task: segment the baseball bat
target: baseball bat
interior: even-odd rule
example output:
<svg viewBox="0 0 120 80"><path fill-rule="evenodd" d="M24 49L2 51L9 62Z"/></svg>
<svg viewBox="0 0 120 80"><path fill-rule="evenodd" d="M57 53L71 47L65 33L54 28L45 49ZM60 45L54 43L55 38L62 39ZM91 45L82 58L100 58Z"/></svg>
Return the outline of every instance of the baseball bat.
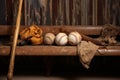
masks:
<svg viewBox="0 0 120 80"><path fill-rule="evenodd" d="M14 67L15 55L15 51L17 43L19 31L21 18L22 6L23 0L19 0L19 4L17 18L15 27L14 38L13 36L13 41L10 53L10 60L8 72L7 77L8 80L12 80L13 76Z"/></svg>

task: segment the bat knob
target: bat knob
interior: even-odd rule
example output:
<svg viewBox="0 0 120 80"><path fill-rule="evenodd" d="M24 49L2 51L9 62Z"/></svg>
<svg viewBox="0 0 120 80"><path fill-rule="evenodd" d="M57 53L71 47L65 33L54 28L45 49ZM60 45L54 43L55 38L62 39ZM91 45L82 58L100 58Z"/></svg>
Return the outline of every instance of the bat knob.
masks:
<svg viewBox="0 0 120 80"><path fill-rule="evenodd" d="M13 78L13 74L9 72L7 76L7 80L12 80Z"/></svg>

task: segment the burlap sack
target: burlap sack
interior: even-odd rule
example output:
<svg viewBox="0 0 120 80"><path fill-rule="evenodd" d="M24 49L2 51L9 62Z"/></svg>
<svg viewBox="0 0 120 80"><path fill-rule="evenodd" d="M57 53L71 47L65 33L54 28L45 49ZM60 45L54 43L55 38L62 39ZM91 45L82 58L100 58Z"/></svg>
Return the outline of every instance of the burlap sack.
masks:
<svg viewBox="0 0 120 80"><path fill-rule="evenodd" d="M78 46L78 52L80 59L80 61L84 67L88 69L91 61L93 58L95 54L99 47L100 46L98 46L93 43L89 41L88 42L86 41L81 41L81 42Z"/></svg>

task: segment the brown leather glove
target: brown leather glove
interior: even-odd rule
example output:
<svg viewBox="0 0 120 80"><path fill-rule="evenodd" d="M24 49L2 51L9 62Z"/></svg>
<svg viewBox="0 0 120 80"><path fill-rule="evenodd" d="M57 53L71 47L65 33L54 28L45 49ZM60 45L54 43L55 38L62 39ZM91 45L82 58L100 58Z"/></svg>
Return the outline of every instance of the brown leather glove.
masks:
<svg viewBox="0 0 120 80"><path fill-rule="evenodd" d="M35 25L33 25L31 26L27 28L26 28L20 32L20 36L22 40L27 40L32 41L30 42L34 45L38 44L42 44L43 40L43 36L42 35L43 33L42 29Z"/></svg>

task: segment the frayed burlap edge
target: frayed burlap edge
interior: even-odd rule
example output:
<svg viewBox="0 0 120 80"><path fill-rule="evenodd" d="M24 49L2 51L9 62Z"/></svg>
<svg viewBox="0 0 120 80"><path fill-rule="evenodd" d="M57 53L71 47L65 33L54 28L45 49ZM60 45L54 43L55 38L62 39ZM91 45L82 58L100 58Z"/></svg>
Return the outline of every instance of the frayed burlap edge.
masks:
<svg viewBox="0 0 120 80"><path fill-rule="evenodd" d="M91 61L95 55L95 54L97 51L99 47L100 46L98 46L93 43L89 41L88 42L86 41L80 41L82 42L77 45L78 51L78 56L79 54L81 64L87 69L88 69L91 62Z"/></svg>

